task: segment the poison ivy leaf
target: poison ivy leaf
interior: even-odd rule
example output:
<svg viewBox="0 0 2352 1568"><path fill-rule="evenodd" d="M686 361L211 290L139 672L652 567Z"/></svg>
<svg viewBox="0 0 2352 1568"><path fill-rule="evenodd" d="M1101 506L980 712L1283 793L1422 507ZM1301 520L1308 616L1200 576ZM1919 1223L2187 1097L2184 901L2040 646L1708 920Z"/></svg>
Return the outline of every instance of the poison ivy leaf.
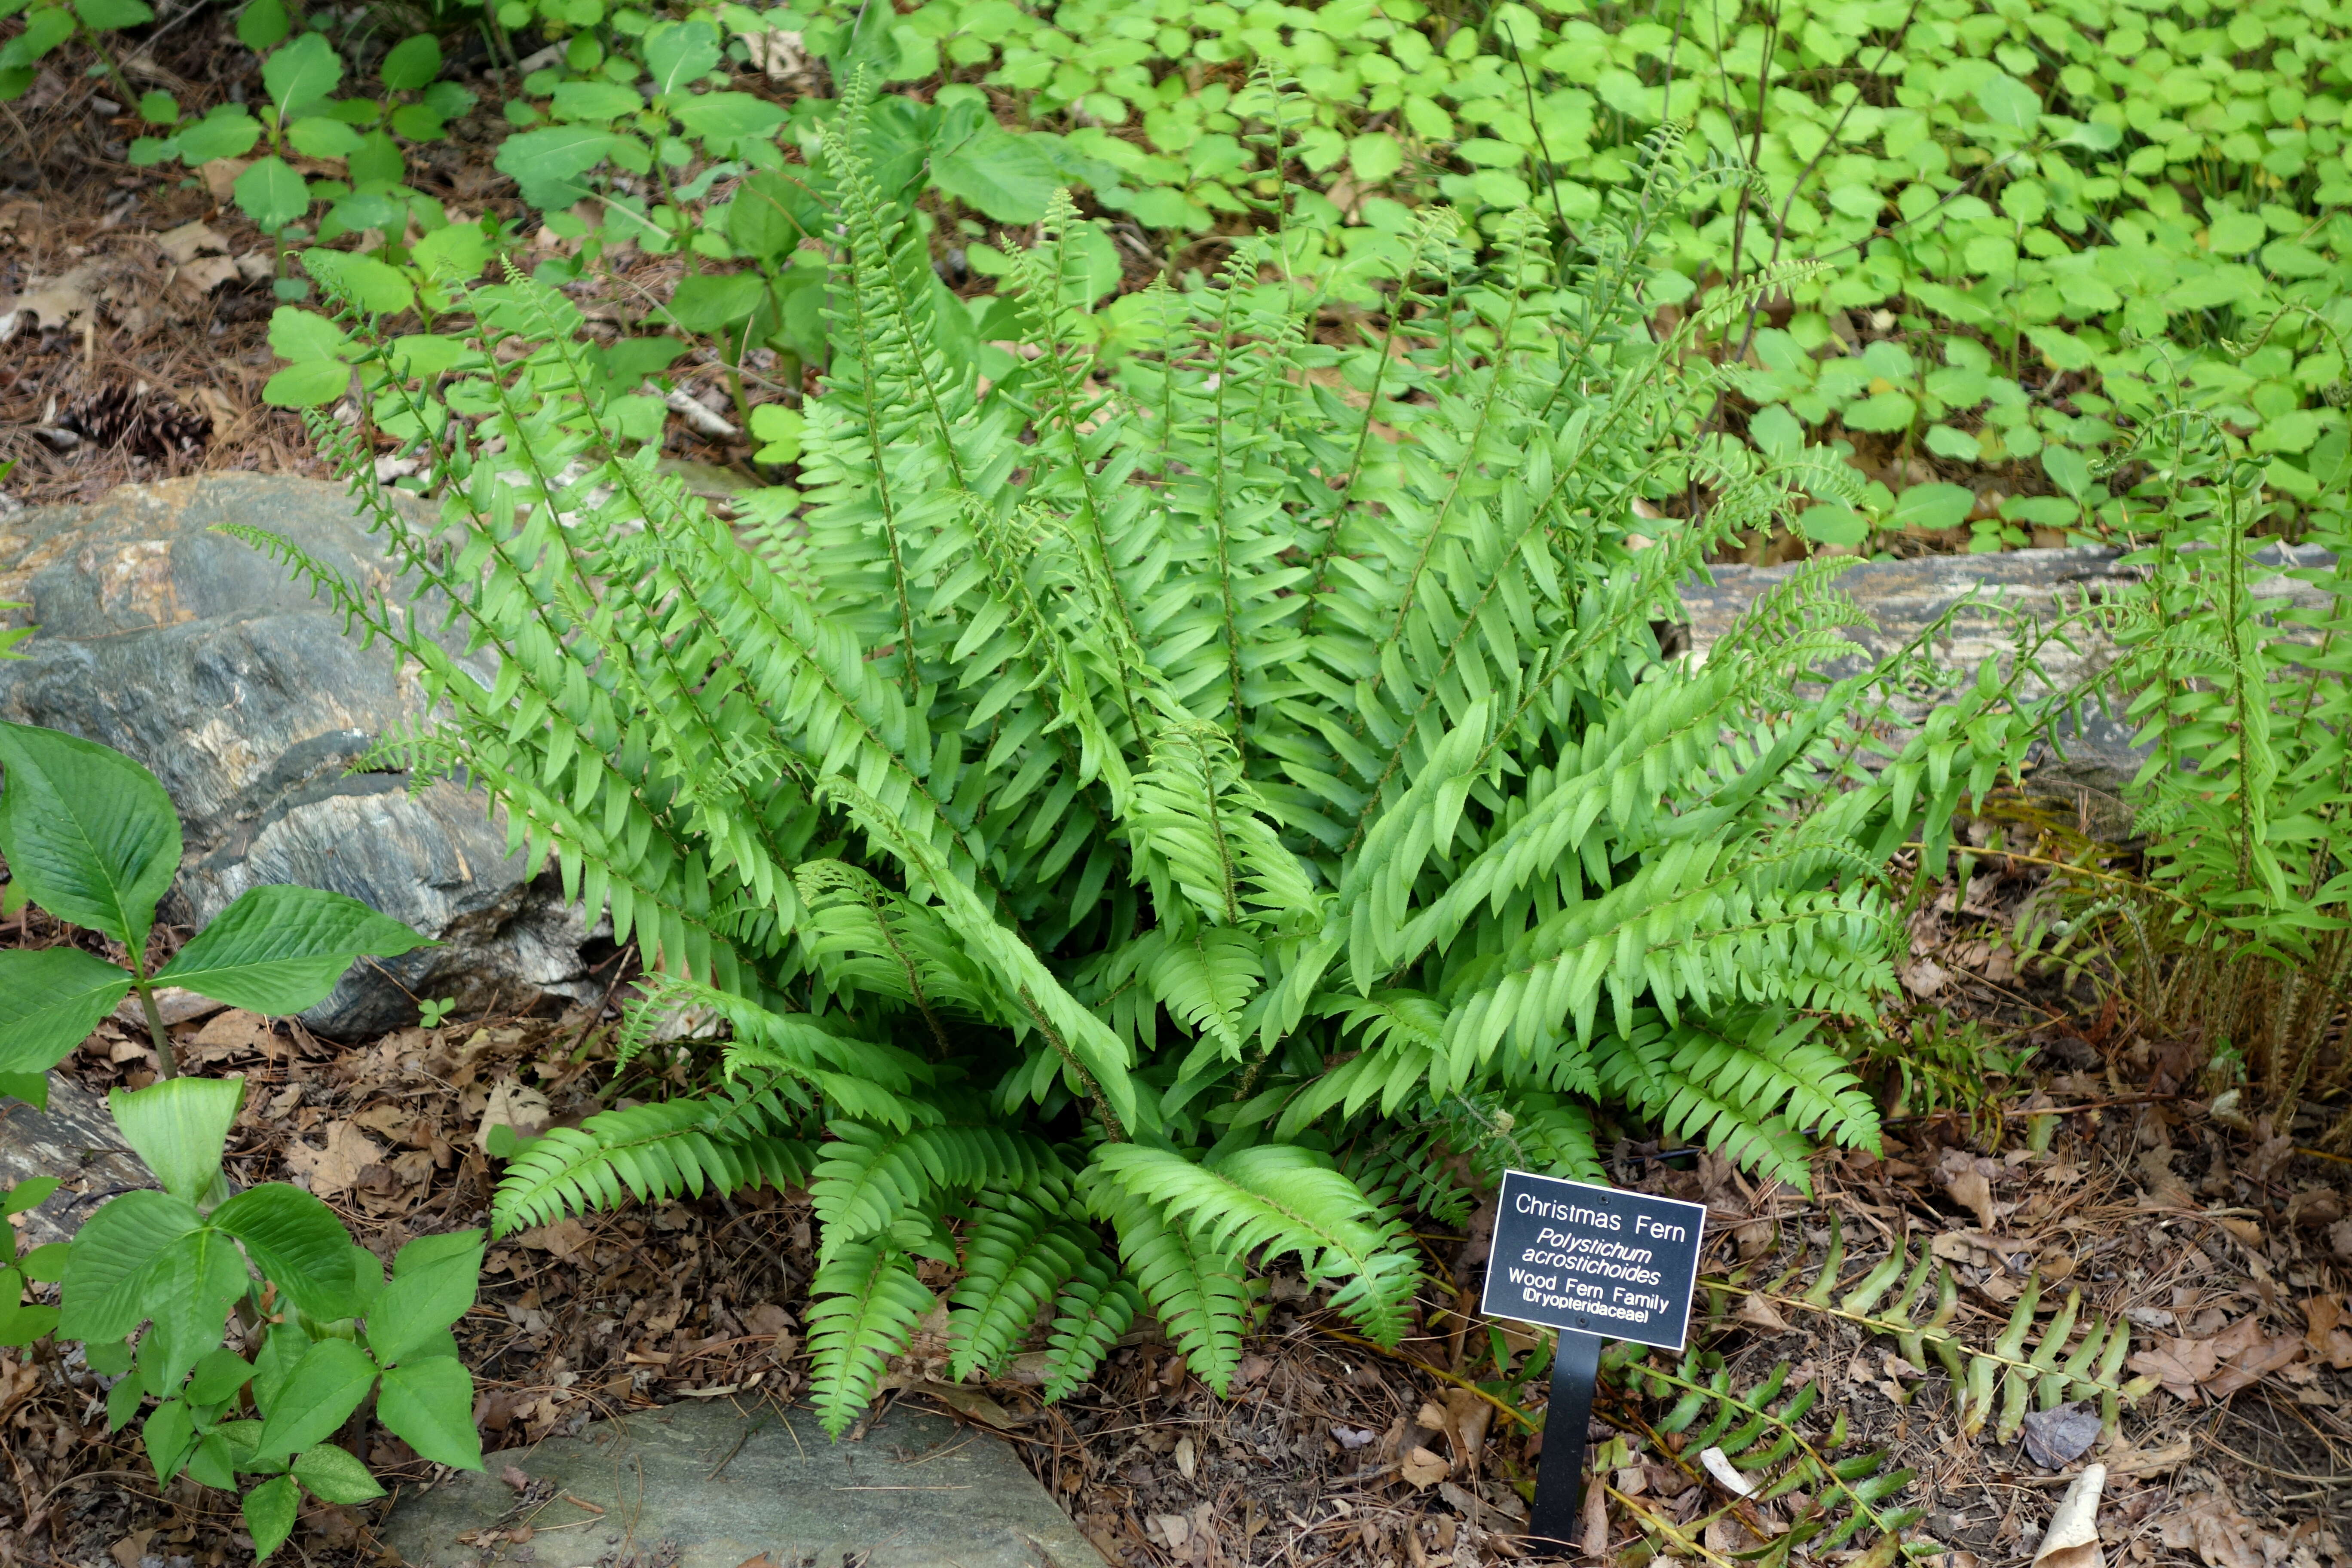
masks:
<svg viewBox="0 0 2352 1568"><path fill-rule="evenodd" d="M167 1192L194 1202L202 1198L219 1173L226 1137L243 1097L244 1079L210 1079L184 1077L162 1080L140 1090L113 1089L108 1098L116 1125Z"/></svg>
<svg viewBox="0 0 2352 1568"><path fill-rule="evenodd" d="M56 917L112 936L132 953L143 950L156 904L177 873L182 848L180 825L163 787L147 770L117 751L47 729L0 721L0 856L5 856L18 891Z"/></svg>
<svg viewBox="0 0 2352 1568"><path fill-rule="evenodd" d="M249 889L188 942L155 978L259 1014L295 1014L322 999L351 964L362 956L394 956L431 943L415 931L345 895L298 886L268 885Z"/></svg>
<svg viewBox="0 0 2352 1568"><path fill-rule="evenodd" d="M481 1469L480 1440L472 1422L473 1383L462 1363L451 1357L436 1356L414 1361L384 1372L377 1406L378 1418L422 1457L457 1468Z"/></svg>
<svg viewBox="0 0 2352 1568"><path fill-rule="evenodd" d="M128 972L74 947L0 951L0 1071L40 1074L74 1050L128 993L131 981Z"/></svg>

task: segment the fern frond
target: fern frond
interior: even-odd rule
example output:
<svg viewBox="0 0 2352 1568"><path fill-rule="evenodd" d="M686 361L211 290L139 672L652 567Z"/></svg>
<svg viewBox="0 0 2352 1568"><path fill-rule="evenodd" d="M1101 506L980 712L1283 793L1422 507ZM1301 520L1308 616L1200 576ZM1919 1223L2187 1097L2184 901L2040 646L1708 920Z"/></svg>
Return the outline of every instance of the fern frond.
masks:
<svg viewBox="0 0 2352 1568"><path fill-rule="evenodd" d="M1190 1227L1171 1221L1150 1200L1138 1195L1092 1166L1084 1190L1090 1208L1115 1228L1127 1273L1185 1356L1188 1368L1221 1397L1228 1388L1240 1359L1248 1296L1240 1259Z"/></svg>
<svg viewBox="0 0 2352 1568"><path fill-rule="evenodd" d="M1381 1343L1392 1343L1403 1331L1405 1309L1417 1279L1417 1259L1400 1247L1402 1222L1385 1215L1326 1157L1294 1145L1267 1144L1234 1151L1209 1165L1196 1164L1172 1152L1132 1143L1098 1148L1094 1163L1120 1186L1223 1255L1237 1256L1258 1250L1296 1253L1310 1279L1334 1276L1349 1281L1331 1301Z"/></svg>
<svg viewBox="0 0 2352 1568"><path fill-rule="evenodd" d="M886 1237L872 1237L843 1245L822 1261L810 1284L809 1342L813 1364L811 1397L827 1434L838 1439L872 1399L888 1357L904 1352L911 1342L916 1323L934 1309L933 1294L919 1282L904 1254Z"/></svg>
<svg viewBox="0 0 2352 1568"><path fill-rule="evenodd" d="M961 1382L976 1371L994 1372L1056 1292L1076 1275L1097 1250L1092 1239L1048 1205L1010 1191L984 1194L975 1206L975 1219L964 1240L964 1277L952 1294L949 1324L952 1375Z"/></svg>
<svg viewBox="0 0 2352 1568"><path fill-rule="evenodd" d="M1134 1285L1090 1258L1083 1258L1055 1300L1055 1320L1045 1365L1044 1397L1050 1402L1065 1398L1087 1384L1143 1306L1143 1297Z"/></svg>
<svg viewBox="0 0 2352 1568"><path fill-rule="evenodd" d="M554 1128L536 1139L510 1163L492 1200L492 1226L495 1236L619 1203L625 1194L650 1203L709 1188L724 1193L761 1181L782 1188L799 1186L811 1163L808 1145L795 1135L805 1102L789 1079L762 1073L750 1075L707 1096L598 1113L576 1128Z"/></svg>

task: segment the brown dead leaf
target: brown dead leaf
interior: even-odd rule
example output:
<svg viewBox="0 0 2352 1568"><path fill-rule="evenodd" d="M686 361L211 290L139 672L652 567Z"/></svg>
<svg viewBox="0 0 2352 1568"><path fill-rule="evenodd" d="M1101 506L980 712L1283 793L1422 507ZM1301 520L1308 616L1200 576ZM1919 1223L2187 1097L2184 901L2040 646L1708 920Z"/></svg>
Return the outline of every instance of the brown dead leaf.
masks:
<svg viewBox="0 0 2352 1568"><path fill-rule="evenodd" d="M1473 1389L1451 1388L1444 1394L1444 1405L1449 1419L1447 1436L1455 1446L1454 1457L1455 1471L1476 1475L1480 1455L1496 1407Z"/></svg>
<svg viewBox="0 0 2352 1568"><path fill-rule="evenodd" d="M325 1150L314 1150L299 1139L289 1141L285 1149L285 1162L294 1173L302 1177L312 1194L325 1199L349 1192L357 1185L366 1166L382 1163L385 1151L349 1121L337 1121L327 1126Z"/></svg>
<svg viewBox="0 0 2352 1568"><path fill-rule="evenodd" d="M517 1234L513 1239L520 1245L534 1250L548 1252L561 1258L569 1258L586 1247L592 1239L590 1233L579 1220L568 1217L551 1224L530 1228Z"/></svg>
<svg viewBox="0 0 2352 1568"><path fill-rule="evenodd" d="M2196 1388L2214 1373L2218 1359L2213 1342L2158 1335L2149 1348L2134 1353L2126 1363L2130 1372L2154 1378L2177 1398L2186 1402L2193 1399Z"/></svg>
<svg viewBox="0 0 2352 1568"><path fill-rule="evenodd" d="M98 309L97 290L100 286L97 268L86 263L54 279L34 279L5 314L0 314L0 342L5 342L18 331L36 322L47 329L93 321Z"/></svg>
<svg viewBox="0 0 2352 1568"><path fill-rule="evenodd" d="M1400 1473L1406 1481L1417 1489L1425 1489L1446 1478L1450 1472L1449 1463L1424 1447L1416 1447L1406 1453L1400 1461Z"/></svg>
<svg viewBox="0 0 2352 1568"><path fill-rule="evenodd" d="M259 1015L241 1009L227 1009L208 1019L193 1037L193 1044L203 1049L238 1050L253 1047L269 1034L268 1021Z"/></svg>
<svg viewBox="0 0 2352 1568"><path fill-rule="evenodd" d="M2062 1497L2032 1561L2033 1568L2103 1568L2105 1561L2097 1522L2098 1509L2106 1476L2105 1466L2095 1462L2085 1467Z"/></svg>
<svg viewBox="0 0 2352 1568"><path fill-rule="evenodd" d="M178 268L173 277L173 286L195 295L210 293L241 275L237 261L226 256L214 256L196 258Z"/></svg>
<svg viewBox="0 0 2352 1568"><path fill-rule="evenodd" d="M2293 1335L2263 1336L2254 1316L2249 1315L2212 1342L2221 1361L2214 1375L2202 1385L2212 1399L2223 1399L2274 1372L2284 1369L2302 1356L2305 1348L2301 1338Z"/></svg>
<svg viewBox="0 0 2352 1568"><path fill-rule="evenodd" d="M2315 1359L2323 1360L2336 1370L2352 1369L2352 1331L2344 1326L2347 1314L2340 1298L2332 1294L2311 1297L2302 1304L2306 1321L2305 1342Z"/></svg>
<svg viewBox="0 0 2352 1568"><path fill-rule="evenodd" d="M1982 1173L1972 1170L1956 1174L1947 1184L1947 1190L1952 1200L1975 1215L1982 1229L1989 1232L1996 1228L1997 1221L1990 1183Z"/></svg>
<svg viewBox="0 0 2352 1568"><path fill-rule="evenodd" d="M2189 1499L2182 1510L2163 1519L2158 1529L2165 1545L2175 1550L2192 1547L2208 1568L2263 1568L2263 1556L2246 1537L2253 1526L2221 1492L2205 1492Z"/></svg>
<svg viewBox="0 0 2352 1568"><path fill-rule="evenodd" d="M222 158L208 161L200 166L199 173L215 202L226 204L233 200L235 181L250 165L252 159Z"/></svg>
<svg viewBox="0 0 2352 1568"><path fill-rule="evenodd" d="M1769 1300L1760 1294L1751 1293L1745 1297L1734 1315L1736 1320L1773 1334L1787 1332L1790 1327Z"/></svg>
<svg viewBox="0 0 2352 1568"><path fill-rule="evenodd" d="M519 1139L532 1136L544 1129L552 1117L549 1099L542 1091L524 1086L513 1077L505 1077L493 1083L474 1139L475 1145L487 1152L491 1131L498 1126L507 1126Z"/></svg>
<svg viewBox="0 0 2352 1568"><path fill-rule="evenodd" d="M131 1532L110 1548L110 1553L122 1568L137 1568L146 1553L147 1543L158 1532L154 1527Z"/></svg>
<svg viewBox="0 0 2352 1568"><path fill-rule="evenodd" d="M154 237L155 242L174 264L184 267L203 252L226 253L229 248L228 238L199 219L163 232Z"/></svg>

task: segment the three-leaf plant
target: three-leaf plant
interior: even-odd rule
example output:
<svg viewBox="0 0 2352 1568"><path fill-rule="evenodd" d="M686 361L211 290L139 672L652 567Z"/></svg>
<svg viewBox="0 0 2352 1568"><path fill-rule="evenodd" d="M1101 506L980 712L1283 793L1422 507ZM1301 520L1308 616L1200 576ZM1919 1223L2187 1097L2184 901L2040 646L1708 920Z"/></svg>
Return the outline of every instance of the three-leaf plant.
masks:
<svg viewBox="0 0 2352 1568"><path fill-rule="evenodd" d="M152 1396L141 1434L159 1484L184 1471L205 1486L246 1490L241 1506L258 1558L267 1559L291 1530L302 1489L328 1502L352 1503L382 1494L360 1458L330 1440L373 1397L375 1417L425 1459L478 1469L481 1449L471 1418L473 1386L449 1328L474 1302L483 1251L479 1230L417 1237L397 1254L389 1283L375 1255L353 1244L331 1208L297 1187L271 1182L226 1197L222 1152L243 1095L243 1080L179 1078L110 1097L117 1125L163 1188L125 1193L98 1210L65 1250L57 1332L82 1342L91 1369L118 1377L107 1398L110 1429L125 1426ZM249 1358L226 1342L232 1312Z"/></svg>
<svg viewBox="0 0 2352 1568"><path fill-rule="evenodd" d="M266 1016L295 1014L322 999L359 956L395 956L426 943L418 933L348 896L283 884L253 888L236 899L163 966L149 973L144 954L157 904L178 869L183 847L179 822L163 785L143 766L109 747L39 727L0 722L0 849L13 879L0 893L0 913L13 913L26 902L120 942L128 968L74 947L0 951L0 1091L42 1103L47 1070L79 1045L128 993L139 994L164 1078L174 1077L177 1066L154 999L157 986L176 986Z"/></svg>

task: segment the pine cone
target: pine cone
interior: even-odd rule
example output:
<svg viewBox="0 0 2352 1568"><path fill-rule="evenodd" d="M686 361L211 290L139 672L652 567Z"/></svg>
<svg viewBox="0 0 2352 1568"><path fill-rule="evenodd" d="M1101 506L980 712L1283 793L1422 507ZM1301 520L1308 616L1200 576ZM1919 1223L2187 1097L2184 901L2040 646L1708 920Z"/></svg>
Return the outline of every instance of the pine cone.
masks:
<svg viewBox="0 0 2352 1568"><path fill-rule="evenodd" d="M80 399L68 408L60 423L98 446L121 446L132 453L158 459L199 451L212 437L212 419L203 412L184 409L166 394L115 384Z"/></svg>

